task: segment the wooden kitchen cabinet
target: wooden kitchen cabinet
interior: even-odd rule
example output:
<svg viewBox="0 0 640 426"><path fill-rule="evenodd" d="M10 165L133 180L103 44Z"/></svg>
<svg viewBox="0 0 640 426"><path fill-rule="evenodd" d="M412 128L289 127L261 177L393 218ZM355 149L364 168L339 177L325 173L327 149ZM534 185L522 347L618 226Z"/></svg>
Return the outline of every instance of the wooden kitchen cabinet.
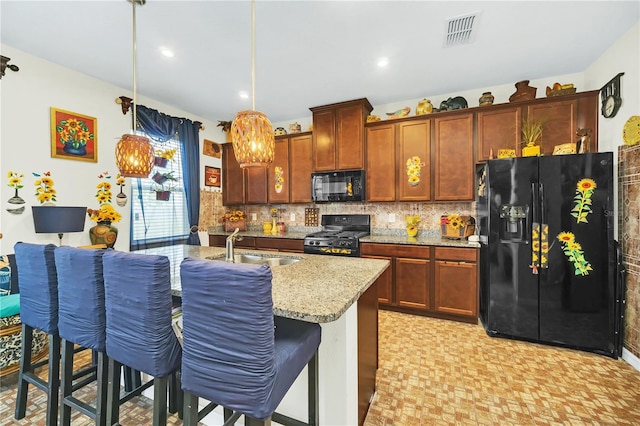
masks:
<svg viewBox="0 0 640 426"><path fill-rule="evenodd" d="M237 248L256 249L256 237L244 237L240 240L236 240L234 243L234 247ZM209 235L209 246L214 247L225 247L227 235ZM231 232L228 233L231 234Z"/></svg>
<svg viewBox="0 0 640 426"><path fill-rule="evenodd" d="M313 116L313 150L312 154L314 171L326 171L360 169L364 169L364 125L367 115L374 109L366 98L311 108Z"/></svg>
<svg viewBox="0 0 640 426"><path fill-rule="evenodd" d="M366 138L367 154L366 158L367 200L371 202L388 201L428 201L430 197L430 170L431 166L430 145L430 119L421 119L371 126L366 128ZM407 161L412 161L416 157L419 173L412 178L407 173Z"/></svg>
<svg viewBox="0 0 640 426"><path fill-rule="evenodd" d="M394 259L396 291L396 298L398 306L424 310L430 309L430 261L425 259L401 258Z"/></svg>
<svg viewBox="0 0 640 426"><path fill-rule="evenodd" d="M522 110L520 106L508 106L506 107L494 107L476 112L476 161L479 162L489 160L492 152L495 159L500 149L513 149L519 154L521 146L521 130Z"/></svg>
<svg viewBox="0 0 640 426"><path fill-rule="evenodd" d="M384 278L378 288L378 299L380 308L465 322L476 323L478 311L477 260L477 249L452 247L373 243L363 242L361 246L362 257L391 260L393 266L386 271L390 276L390 282L386 283Z"/></svg>
<svg viewBox="0 0 640 426"><path fill-rule="evenodd" d="M386 260L390 262L389 266L382 274L378 279L378 304L391 305L393 302L393 291L394 263L392 257L384 256L362 256L365 257L375 259Z"/></svg>
<svg viewBox="0 0 640 426"><path fill-rule="evenodd" d="M475 200L474 185L475 181L474 164L473 125L473 113L466 112L458 114L435 118L434 123L434 201L471 201Z"/></svg>
<svg viewBox="0 0 640 426"><path fill-rule="evenodd" d="M267 172L272 168L258 167L250 167L245 169L245 204L267 204Z"/></svg>
<svg viewBox="0 0 640 426"><path fill-rule="evenodd" d="M397 164L396 169L397 191L396 197L397 201L430 201L431 183L431 120L426 119L398 123L397 128L397 153L396 158ZM416 158L419 163L419 175L417 176L408 174L407 162Z"/></svg>
<svg viewBox="0 0 640 426"><path fill-rule="evenodd" d="M308 203L312 202L311 193L311 174L313 170L312 155L313 146L312 145L312 137L311 132L290 137L289 146L290 195L290 203Z"/></svg>
<svg viewBox="0 0 640 426"><path fill-rule="evenodd" d="M267 171L267 195L268 203L275 204L284 204L290 202L290 187L291 181L289 155L289 136L279 137L275 138L274 162Z"/></svg>
<svg viewBox="0 0 640 426"><path fill-rule="evenodd" d="M303 246L304 240L300 239L282 238L256 237L255 248L259 250L274 250L284 252L303 253Z"/></svg>
<svg viewBox="0 0 640 426"><path fill-rule="evenodd" d="M391 202L396 200L396 184L395 171L396 167L395 144L396 125L393 123L385 124L366 128L366 200L369 202Z"/></svg>
<svg viewBox="0 0 640 426"><path fill-rule="evenodd" d="M239 205L245 203L244 178L244 172L235 158L232 145L230 142L222 145L222 191L223 205Z"/></svg>
<svg viewBox="0 0 640 426"><path fill-rule="evenodd" d="M476 320L478 312L478 301L477 250L473 249L435 247L434 275L435 289L435 304L434 309L439 312L467 317Z"/></svg>

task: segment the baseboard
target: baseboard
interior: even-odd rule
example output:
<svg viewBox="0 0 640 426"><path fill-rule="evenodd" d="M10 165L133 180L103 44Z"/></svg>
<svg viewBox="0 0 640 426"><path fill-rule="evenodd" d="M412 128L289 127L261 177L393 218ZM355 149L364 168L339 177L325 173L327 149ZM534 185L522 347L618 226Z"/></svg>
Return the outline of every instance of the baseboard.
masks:
<svg viewBox="0 0 640 426"><path fill-rule="evenodd" d="M623 348L621 358L627 362L633 367L637 370L640 371L640 358L639 358L625 348Z"/></svg>

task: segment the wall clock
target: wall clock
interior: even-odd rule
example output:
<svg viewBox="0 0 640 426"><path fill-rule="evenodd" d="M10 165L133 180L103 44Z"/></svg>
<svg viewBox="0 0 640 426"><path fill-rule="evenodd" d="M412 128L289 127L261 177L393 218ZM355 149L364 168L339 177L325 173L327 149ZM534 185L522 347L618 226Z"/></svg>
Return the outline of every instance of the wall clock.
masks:
<svg viewBox="0 0 640 426"><path fill-rule="evenodd" d="M606 118L611 118L616 115L622 103L620 85L620 78L625 73L619 73L600 89L601 105L601 113Z"/></svg>

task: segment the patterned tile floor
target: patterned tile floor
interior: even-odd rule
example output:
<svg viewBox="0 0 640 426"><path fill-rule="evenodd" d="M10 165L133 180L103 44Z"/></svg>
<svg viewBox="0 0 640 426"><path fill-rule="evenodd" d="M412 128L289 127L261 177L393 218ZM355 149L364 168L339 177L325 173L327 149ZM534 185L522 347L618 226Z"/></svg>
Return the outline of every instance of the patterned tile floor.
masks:
<svg viewBox="0 0 640 426"><path fill-rule="evenodd" d="M369 411L364 426L396 425L640 425L640 373L624 361L582 352L504 339L487 337L481 326L380 311L380 357L376 398ZM3 379L0 388L0 425L44 425L45 395L31 387L27 417L19 422L13 419L16 385L16 379L14 375ZM121 425L151 425L151 400L139 396L121 408ZM85 416L75 413L72 425L92 424ZM172 414L167 424L180 425L180 421Z"/></svg>

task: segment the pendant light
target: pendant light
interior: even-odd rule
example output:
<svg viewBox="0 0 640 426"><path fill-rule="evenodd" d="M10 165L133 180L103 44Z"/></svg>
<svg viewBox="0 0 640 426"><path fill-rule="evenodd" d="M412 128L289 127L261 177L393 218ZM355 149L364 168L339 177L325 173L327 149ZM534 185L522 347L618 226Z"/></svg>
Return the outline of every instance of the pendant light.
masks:
<svg viewBox="0 0 640 426"><path fill-rule="evenodd" d="M154 150L147 137L136 135L137 113L136 86L136 4L144 5L147 0L127 0L132 3L133 29L133 121L131 134L123 134L120 141L117 143L115 152L116 164L120 173L124 177L132 177L145 178L149 176L154 164Z"/></svg>
<svg viewBox="0 0 640 426"><path fill-rule="evenodd" d="M252 95L252 110L247 110L239 111L232 123L230 132L231 132L233 148L236 159L242 168L249 167L267 167L273 162L275 142L273 128L271 123L264 113L255 110L255 0L251 1L251 73Z"/></svg>

